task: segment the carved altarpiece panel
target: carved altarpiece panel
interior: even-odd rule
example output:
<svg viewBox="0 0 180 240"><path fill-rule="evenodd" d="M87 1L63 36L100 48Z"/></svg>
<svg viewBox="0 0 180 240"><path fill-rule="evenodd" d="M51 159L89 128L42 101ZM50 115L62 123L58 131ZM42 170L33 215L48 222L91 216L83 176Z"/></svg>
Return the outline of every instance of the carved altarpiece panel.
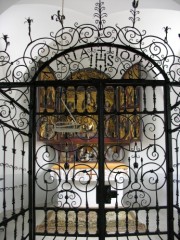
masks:
<svg viewBox="0 0 180 240"><path fill-rule="evenodd" d="M78 146L84 145L84 147L80 147L78 155L80 155L82 151L89 152L92 157L96 154L93 149L96 147L98 140L98 116L93 114L97 109L97 89L93 86L84 87L82 86L76 87L70 86L66 88L64 87L40 87L38 93L38 102L39 114L43 113L42 118L40 114L38 135L38 139L42 141L48 141L52 144L57 145L64 139L71 139L72 142ZM137 113L140 109L140 91L138 87L126 85L127 86L119 86L115 88L111 86L106 87L104 91L104 109L105 143L107 147L112 144L119 144L119 146L127 144L133 141L140 139L140 119L138 114L131 114L136 109ZM87 115L83 116L78 115L74 116L76 120L81 126L82 131L77 133L56 133L53 137L49 138L49 134L54 126L55 122L71 122L72 118L68 115L64 105L60 99L62 98L72 115L75 111L81 113L87 112ZM108 79L107 75L94 69L85 69L72 73L67 80L77 80L102 79ZM126 71L122 79L133 79L135 80L139 78L139 65L136 64ZM46 67L41 73L38 80L56 80L55 74L50 67ZM115 147L114 152L118 151L117 147ZM116 115L114 112L121 113ZM61 115L55 114L57 113L61 113ZM72 157L69 157L71 162Z"/></svg>

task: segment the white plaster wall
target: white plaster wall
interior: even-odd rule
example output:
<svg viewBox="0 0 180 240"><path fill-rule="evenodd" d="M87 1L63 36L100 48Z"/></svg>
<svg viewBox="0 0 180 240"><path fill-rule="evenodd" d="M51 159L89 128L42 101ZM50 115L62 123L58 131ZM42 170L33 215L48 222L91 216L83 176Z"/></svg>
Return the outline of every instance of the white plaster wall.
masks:
<svg viewBox="0 0 180 240"><path fill-rule="evenodd" d="M27 45L30 41L28 34L28 24L24 22L29 16L33 21L31 27L31 34L33 40L39 38L50 37L50 33L54 33L61 28L60 23L55 21L56 20L51 21L51 16L57 13L58 8L50 5L41 5L37 4L35 5L24 4L15 6L10 8L6 11L0 16L0 32L4 34L8 34L10 43L8 50L13 60L17 58L22 56ZM90 18L85 15L79 13L72 10L65 10L66 15L65 26L73 26L73 23L77 22L82 23L90 21ZM3 41L1 41L1 47L3 47Z"/></svg>
<svg viewBox="0 0 180 240"><path fill-rule="evenodd" d="M26 47L29 42L28 29L28 24L25 22L28 17L32 18L33 20L31 27L32 29L31 34L33 40L37 38L45 37L49 36L50 32L54 32L61 28L58 22L51 20L51 15L56 14L58 9L54 6L40 5L39 4L33 5L15 5L0 15L0 32L3 34L8 34L10 43L12 44L8 47L8 51L13 59L21 57ZM154 9L140 9L140 14L138 15L141 20L136 23L136 27L140 30L146 30L148 34L156 35L163 38L165 37L164 29L163 28L167 26L170 28L168 36L168 41L177 55L180 51L178 34L179 32L178 23L180 19L179 11L166 10ZM131 13L128 11L118 12L120 13L109 14L106 20L106 25L108 26L118 24L119 27L128 26L132 26L132 22L128 19L131 17ZM79 13L69 9L65 10L66 17L64 25L67 26L73 26L73 23L78 22L79 24L86 23L94 23L93 12L91 17ZM1 38L1 49L4 45Z"/></svg>

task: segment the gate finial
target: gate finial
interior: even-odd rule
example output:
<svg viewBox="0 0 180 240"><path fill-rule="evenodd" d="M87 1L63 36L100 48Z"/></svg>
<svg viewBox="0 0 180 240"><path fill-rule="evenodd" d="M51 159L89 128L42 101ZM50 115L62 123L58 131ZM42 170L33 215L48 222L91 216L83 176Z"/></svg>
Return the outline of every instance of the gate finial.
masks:
<svg viewBox="0 0 180 240"><path fill-rule="evenodd" d="M64 28L64 24L65 16L63 15L63 11L61 16L60 11L59 9L57 12L57 14L52 15L51 18L53 20L59 21L62 27L63 28Z"/></svg>
<svg viewBox="0 0 180 240"><path fill-rule="evenodd" d="M139 21L140 19L140 18L136 16L139 14L139 10L138 12L137 10L139 2L139 0L133 0L132 5L133 9L129 11L131 12L133 16L129 18L133 23L133 29L135 26L136 21Z"/></svg>
<svg viewBox="0 0 180 240"><path fill-rule="evenodd" d="M4 33L2 39L4 40L6 45L5 48L5 53L9 44L10 46L10 42L8 42L8 37L9 39L8 35L4 35Z"/></svg>
<svg viewBox="0 0 180 240"><path fill-rule="evenodd" d="M52 15L51 18L52 20L56 19L54 20L59 21L63 29L64 27L64 22L65 18L64 11L64 0L62 0L62 11L61 9L62 14L60 14L60 10L57 11L57 14Z"/></svg>
<svg viewBox="0 0 180 240"><path fill-rule="evenodd" d="M104 28L103 25L103 24L107 23L106 22L103 18L107 17L107 13L103 13L104 9L105 11L104 2L101 2L101 0L99 0L99 2L95 4L95 10L98 12L94 14L94 18L95 17L99 18L95 20L95 23L98 24L98 29L101 30Z"/></svg>
<svg viewBox="0 0 180 240"><path fill-rule="evenodd" d="M31 33L31 23L33 22L33 18L32 20L29 16L29 19L28 17L24 23L26 23L27 21L28 25L28 32L30 39L31 43L32 42Z"/></svg>
<svg viewBox="0 0 180 240"><path fill-rule="evenodd" d="M165 28L164 26L165 34L165 40L164 38L165 43L169 43L168 42L167 38L168 32L171 28L170 29L167 25Z"/></svg>

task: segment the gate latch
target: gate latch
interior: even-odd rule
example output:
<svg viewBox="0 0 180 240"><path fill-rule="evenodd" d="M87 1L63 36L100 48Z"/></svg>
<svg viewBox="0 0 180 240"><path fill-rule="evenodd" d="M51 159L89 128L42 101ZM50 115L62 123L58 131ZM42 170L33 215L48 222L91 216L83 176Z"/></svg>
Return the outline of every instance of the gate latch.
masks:
<svg viewBox="0 0 180 240"><path fill-rule="evenodd" d="M104 188L104 197L103 195L104 199L104 202L110 204L111 202L111 198L117 198L117 191L111 190L111 186L109 185L105 185ZM96 191L96 201L98 205L100 201L98 200L100 200L98 196L98 192L99 186L97 186ZM100 197L102 198L101 195Z"/></svg>

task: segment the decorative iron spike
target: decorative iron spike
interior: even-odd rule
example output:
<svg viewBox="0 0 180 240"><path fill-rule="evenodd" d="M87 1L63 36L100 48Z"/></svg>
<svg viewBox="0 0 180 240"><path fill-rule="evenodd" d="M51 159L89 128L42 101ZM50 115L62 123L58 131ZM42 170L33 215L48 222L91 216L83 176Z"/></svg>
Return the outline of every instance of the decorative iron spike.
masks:
<svg viewBox="0 0 180 240"><path fill-rule="evenodd" d="M103 24L107 23L106 22L103 18L107 17L107 13L102 12L105 10L104 4L105 3L100 1L102 0L99 0L99 2L95 4L95 10L98 12L94 14L94 17L96 17L99 19L95 20L95 23L99 24L98 25L98 29L100 30L104 28L103 25Z"/></svg>
<svg viewBox="0 0 180 240"><path fill-rule="evenodd" d="M169 43L168 42L167 38L168 32L171 28L170 28L167 26L163 28L165 32L165 36L164 41L165 43Z"/></svg>
<svg viewBox="0 0 180 240"><path fill-rule="evenodd" d="M138 6L139 0L133 0L132 5L135 10Z"/></svg>
<svg viewBox="0 0 180 240"><path fill-rule="evenodd" d="M57 14L52 15L51 18L52 20L59 21L62 27L63 29L64 27L64 25L65 15L62 14L61 16L60 11L59 9L57 12Z"/></svg>
<svg viewBox="0 0 180 240"><path fill-rule="evenodd" d="M133 9L129 11L131 12L133 16L129 18L133 23L133 29L135 26L136 21L140 21L140 18L136 16L139 14L139 11L137 11L138 6L139 2L139 0L133 0L132 5Z"/></svg>
<svg viewBox="0 0 180 240"><path fill-rule="evenodd" d="M23 23L28 23L28 34L30 38L31 43L32 42L31 33L31 23L33 22L33 18L32 20L30 17L25 19L27 20Z"/></svg>
<svg viewBox="0 0 180 240"><path fill-rule="evenodd" d="M4 40L6 44L5 49L6 52L7 50L7 48L10 44L10 42L8 42L8 37L9 39L8 35L4 35L4 33L2 39Z"/></svg>

